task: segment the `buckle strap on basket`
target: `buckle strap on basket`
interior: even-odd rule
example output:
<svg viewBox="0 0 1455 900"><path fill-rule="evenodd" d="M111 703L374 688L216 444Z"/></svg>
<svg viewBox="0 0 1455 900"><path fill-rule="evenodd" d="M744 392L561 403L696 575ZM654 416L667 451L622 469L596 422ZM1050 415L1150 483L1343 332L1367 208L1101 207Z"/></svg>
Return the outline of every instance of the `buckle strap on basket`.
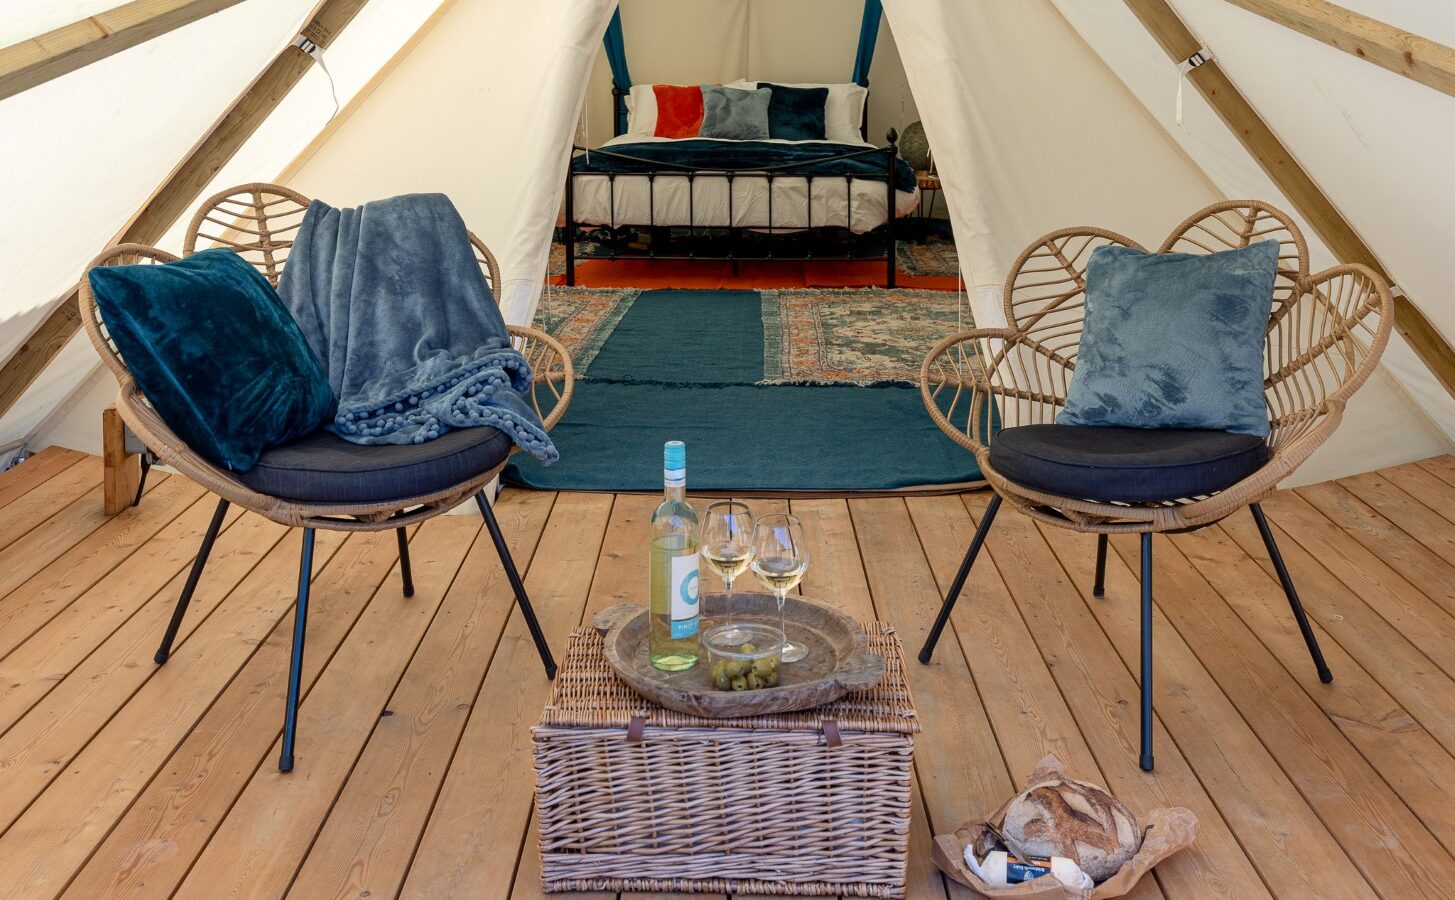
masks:
<svg viewBox="0 0 1455 900"><path fill-rule="evenodd" d="M628 727L626 739L627 743L641 743L644 739L644 733L646 722L646 715L638 713L632 715Z"/></svg>
<svg viewBox="0 0 1455 900"><path fill-rule="evenodd" d="M837 721L831 718L821 720L821 725L825 740L826 747L832 749L843 746L843 741Z"/></svg>

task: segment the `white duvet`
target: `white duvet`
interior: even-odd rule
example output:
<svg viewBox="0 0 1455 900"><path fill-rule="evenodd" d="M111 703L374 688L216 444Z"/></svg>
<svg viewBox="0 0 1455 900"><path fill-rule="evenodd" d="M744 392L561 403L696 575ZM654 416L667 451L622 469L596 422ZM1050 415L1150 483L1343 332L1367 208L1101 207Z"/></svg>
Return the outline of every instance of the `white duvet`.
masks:
<svg viewBox="0 0 1455 900"><path fill-rule="evenodd" d="M769 185L767 177L739 174L732 180L729 204L729 182L724 176L698 175L691 183L690 203L687 177L657 175L653 186L645 175L616 175L614 187L605 174L579 174L574 176L574 218L578 224L622 226L673 226L769 228ZM885 223L887 202L885 182L852 178L847 184L842 176L819 176L813 179L811 213L806 178L778 176L772 180L771 210L773 231L795 230L807 227L846 227L855 233L865 233ZM918 191L895 191L895 215L902 218L917 208ZM669 141L674 139L624 134L604 144L605 149L620 144ZM853 146L871 147L868 142L856 142Z"/></svg>

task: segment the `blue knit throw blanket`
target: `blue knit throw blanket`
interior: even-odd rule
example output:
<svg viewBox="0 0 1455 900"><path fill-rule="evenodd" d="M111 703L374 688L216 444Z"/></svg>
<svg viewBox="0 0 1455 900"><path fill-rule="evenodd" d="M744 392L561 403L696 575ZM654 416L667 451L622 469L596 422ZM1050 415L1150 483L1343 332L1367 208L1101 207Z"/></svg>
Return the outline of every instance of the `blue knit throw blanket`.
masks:
<svg viewBox="0 0 1455 900"><path fill-rule="evenodd" d="M339 404L331 430L354 444L421 444L455 428L486 426L500 429L533 456L549 464L559 457L535 410L521 394L530 388L532 373L527 360L510 345L508 331L475 256L464 222L450 201L442 194L411 194L365 204L355 209L335 209L317 199L310 204L293 243L278 291L326 371Z"/></svg>

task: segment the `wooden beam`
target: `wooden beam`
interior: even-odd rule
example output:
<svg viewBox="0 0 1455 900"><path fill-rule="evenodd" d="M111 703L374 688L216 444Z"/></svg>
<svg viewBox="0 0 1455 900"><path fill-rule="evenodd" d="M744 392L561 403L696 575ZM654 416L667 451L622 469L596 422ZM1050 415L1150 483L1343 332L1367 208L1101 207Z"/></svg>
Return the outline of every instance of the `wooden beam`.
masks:
<svg viewBox="0 0 1455 900"><path fill-rule="evenodd" d="M111 242L156 243L185 212L222 168L309 70L313 60L292 44L278 54L266 69L252 82L164 180ZM26 341L0 369L0 415L7 411L46 367L80 325L76 289L72 288ZM321 0L301 33L321 48L326 48L369 0Z"/></svg>
<svg viewBox="0 0 1455 900"><path fill-rule="evenodd" d="M1222 70L1216 60L1210 60L1190 70L1187 77L1293 205L1296 211L1339 260L1367 265L1391 283L1395 283L1371 249ZM1395 297L1395 327L1439 382L1451 395L1455 397L1455 352L1448 341L1408 297L1401 294ZM1127 5L1172 60L1180 64L1202 49L1200 43L1165 0L1124 0Z"/></svg>
<svg viewBox="0 0 1455 900"><path fill-rule="evenodd" d="M139 454L126 452L126 425L113 405L105 408L102 415L103 458L103 503L105 516L114 516L132 505L140 482L141 474L141 458Z"/></svg>
<svg viewBox="0 0 1455 900"><path fill-rule="evenodd" d="M241 0L134 0L123 5L0 49L0 100L80 68L237 4Z"/></svg>
<svg viewBox="0 0 1455 900"><path fill-rule="evenodd" d="M1225 0L1232 4L1410 79L1455 97L1455 49L1322 0Z"/></svg>

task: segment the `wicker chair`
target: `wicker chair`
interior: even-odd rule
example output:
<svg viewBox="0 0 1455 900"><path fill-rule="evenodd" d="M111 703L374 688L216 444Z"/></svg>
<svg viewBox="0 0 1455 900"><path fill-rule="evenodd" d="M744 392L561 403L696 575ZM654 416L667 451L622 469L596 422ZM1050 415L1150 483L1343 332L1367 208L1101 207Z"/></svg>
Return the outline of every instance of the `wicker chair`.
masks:
<svg viewBox="0 0 1455 900"><path fill-rule="evenodd" d="M1038 239L1016 260L1002 296L1007 328L970 330L950 336L931 349L920 370L922 398L933 420L953 441L974 454L994 493L919 657L927 663L1003 500L1040 522L1098 536L1094 596L1102 597L1108 534L1141 533L1141 767L1152 770L1152 534L1200 529L1249 506L1322 682L1332 679L1259 503L1337 429L1348 399L1374 371L1393 325L1393 304L1388 286L1372 271L1361 265L1340 265L1310 276L1306 243L1296 224L1285 214L1259 201L1229 201L1208 207L1179 224L1157 252L1207 253L1246 246L1253 241L1276 240L1281 244L1273 308L1265 340L1265 398L1272 429L1263 448L1254 448L1265 461L1248 475L1201 495L1132 502L1059 495L1008 479L995 465L986 400L995 398L1001 428L1052 423L1065 402L1082 332L1086 265L1094 248L1110 244L1140 246L1115 232L1083 227L1058 230Z"/></svg>
<svg viewBox="0 0 1455 900"><path fill-rule="evenodd" d="M434 484L426 491L395 497L387 484L366 500L301 500L259 492L232 473L216 467L192 452L148 404L108 335L86 277L79 282L82 325L120 385L116 406L123 420L157 458L220 496L218 504L154 661L164 664L230 504L234 503L284 525L302 527L303 537L280 770L292 770L315 528L349 531L396 530L404 596L413 595L406 527L442 513L473 496L481 512L549 678L557 668L484 490L515 451L498 433L487 443L481 435L494 430L468 428L461 440L481 467L462 481L440 484L440 469L433 471ZM183 251L190 255L200 244L230 247L255 266L276 286L309 199L286 187L249 183L206 199L187 230ZM568 353L556 340L533 328L509 326L515 346L525 354L535 373L530 399L548 430L563 416L573 393L574 373ZM379 482L380 454L389 454L393 474L421 459L416 448L355 447L322 432L301 442L320 441L348 449L352 461L349 475ZM145 245L123 244L107 249L90 266L170 262L179 257ZM469 235L493 292L501 285L499 267L487 247L473 234ZM416 487L430 480L421 476Z"/></svg>

